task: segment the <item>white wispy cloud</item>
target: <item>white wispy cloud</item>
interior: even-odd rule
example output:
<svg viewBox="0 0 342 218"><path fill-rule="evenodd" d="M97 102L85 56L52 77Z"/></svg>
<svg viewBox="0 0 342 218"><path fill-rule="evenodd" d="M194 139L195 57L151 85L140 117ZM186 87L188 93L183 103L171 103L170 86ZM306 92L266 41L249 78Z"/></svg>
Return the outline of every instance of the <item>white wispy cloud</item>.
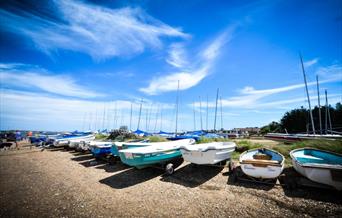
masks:
<svg viewBox="0 0 342 218"><path fill-rule="evenodd" d="M186 52L184 48L184 45L180 43L172 43L168 52L169 56L166 60L166 62L173 66L177 68L180 68L187 67L188 63L187 56Z"/></svg>
<svg viewBox="0 0 342 218"><path fill-rule="evenodd" d="M318 58L314 58L314 59L307 61L303 63L305 67L309 67L315 65L317 63L318 63L319 58L318 60Z"/></svg>
<svg viewBox="0 0 342 218"><path fill-rule="evenodd" d="M1 86L11 86L25 88L33 88L38 89L41 91L57 94L65 96L69 96L83 98L92 98L96 97L103 96L103 94L92 91L85 87L78 84L72 77L65 75L54 75L46 70L37 66L11 63L7 64L2 62L0 65L0 80Z"/></svg>
<svg viewBox="0 0 342 218"><path fill-rule="evenodd" d="M326 80L342 80L342 65L340 64L335 64L328 66L320 67L317 69L316 74L320 77L325 79Z"/></svg>
<svg viewBox="0 0 342 218"><path fill-rule="evenodd" d="M143 93L150 95L156 95L165 92L173 91L177 90L178 82L179 80L179 89L184 90L188 89L198 84L206 77L210 74L214 64L215 59L217 58L222 48L226 43L232 39L234 28L229 28L217 37L202 50L191 61L187 60L186 52L184 48L181 44L173 45L169 53L170 55L166 61L175 68L176 68L175 72L165 74L155 77L150 81L148 86L140 89Z"/></svg>
<svg viewBox="0 0 342 218"><path fill-rule="evenodd" d="M0 96L1 100L0 111L0 130L8 127L16 129L21 128L25 129L46 130L86 130L90 126L92 130L106 128L117 128L121 125L129 125L130 121L130 115L131 103L133 108L132 125L132 129L136 129L137 125L140 105L140 101L119 100L111 101L99 101L93 100L64 98L59 96L53 96L53 95L6 89L0 89ZM140 127L145 130L146 122L146 110L148 107L149 121L149 129L154 131L155 123L157 123L158 131L162 121L164 129L168 129L174 122L169 115L174 108L174 105L161 102L156 102L145 99L143 106ZM163 108L163 119L157 118L156 113L160 113L159 108Z"/></svg>
<svg viewBox="0 0 342 218"><path fill-rule="evenodd" d="M152 17L142 10L138 8L128 8L112 9L79 1L71 1L64 0L60 1L51 1L53 12L63 21L59 21L40 16L25 11L13 12L0 9L1 26L3 30L9 31L23 36L32 40L38 49L50 54L57 49L71 50L88 54L95 59L104 59L116 56L129 56L143 52L147 48L160 48L162 45L161 37L178 37L185 38L190 36L178 29L170 26Z"/></svg>
<svg viewBox="0 0 342 218"><path fill-rule="evenodd" d="M267 108L271 109L278 108L289 108L289 104L301 103L305 102L306 98L296 98L271 101L270 100L266 101L264 99L270 96L291 91L298 89L304 88L304 83L269 89L256 89L251 86L247 86L239 91L239 95L227 98L222 100L222 107L239 108ZM324 67L317 68L316 74L321 76L320 84L332 83L342 81L342 66L337 64ZM341 94L331 94L329 98L332 97L336 100L339 95L341 98ZM316 81L307 83L309 87L316 85ZM208 107L215 107L215 102L210 102ZM195 102L196 107L200 106L200 102ZM317 97L315 96L310 98L313 100L318 98ZM190 107L191 105L187 105Z"/></svg>

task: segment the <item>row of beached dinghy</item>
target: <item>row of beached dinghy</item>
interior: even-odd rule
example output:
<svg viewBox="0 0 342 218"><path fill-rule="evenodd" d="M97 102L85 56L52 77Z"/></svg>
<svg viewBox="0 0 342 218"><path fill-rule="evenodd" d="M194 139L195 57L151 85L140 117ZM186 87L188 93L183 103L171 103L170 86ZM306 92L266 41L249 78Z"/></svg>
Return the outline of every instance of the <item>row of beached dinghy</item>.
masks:
<svg viewBox="0 0 342 218"><path fill-rule="evenodd" d="M315 182L333 187L338 190L342 190L342 155L322 150L311 148L301 148L290 151L290 155L294 169L303 176L314 182ZM242 171L247 175L254 178L267 179L274 179L280 176L284 168L285 159L283 155L276 151L264 148L252 149L241 154L239 160Z"/></svg>
<svg viewBox="0 0 342 218"><path fill-rule="evenodd" d="M216 142L200 144L195 144L195 139L182 139L174 141L160 142L139 141L123 142L101 141L94 141L95 137L91 134L83 134L85 135L55 139L53 144L55 147L62 146L67 146L79 150L90 150L95 158L107 157L112 161L120 160L125 164L140 169L153 166L163 168L168 174L172 174L176 165L182 157L186 161L194 164L203 165L225 166L228 161L229 170L233 169L231 157L237 145L233 142ZM310 148L295 149L291 151L290 155L294 169L303 176L312 181L334 187L338 190L342 190L342 155L326 151ZM239 162L242 172L249 177L264 180L277 178L282 174L285 163L285 157L278 152L267 148L259 148L246 151L240 155Z"/></svg>

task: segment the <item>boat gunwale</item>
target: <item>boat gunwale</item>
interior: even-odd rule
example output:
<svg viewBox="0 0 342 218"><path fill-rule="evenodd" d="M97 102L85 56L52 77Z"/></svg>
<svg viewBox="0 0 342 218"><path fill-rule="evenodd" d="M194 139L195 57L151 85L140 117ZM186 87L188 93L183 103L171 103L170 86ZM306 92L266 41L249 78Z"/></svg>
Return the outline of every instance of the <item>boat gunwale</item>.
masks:
<svg viewBox="0 0 342 218"><path fill-rule="evenodd" d="M134 149L132 148L125 148L127 149L123 149L119 150L119 153L127 153L136 154L145 155L159 153L164 152L168 152L173 151L180 150L179 148L175 148L162 150L150 152L145 153L141 152L129 151L130 149Z"/></svg>
<svg viewBox="0 0 342 218"><path fill-rule="evenodd" d="M285 157L279 152L275 151L275 150L263 147L264 148L257 148L248 150L240 154L239 161L240 165L244 165L249 164L251 163L243 163L241 160L241 156L251 151L263 149L269 150L280 155L282 157L282 161L277 164L279 165L275 165L269 164L271 166L278 166L282 167L283 166L285 161Z"/></svg>
<svg viewBox="0 0 342 218"><path fill-rule="evenodd" d="M226 148L218 149L210 148L203 150L189 150L183 147L180 148L180 150L183 150L189 152L193 152L195 151L203 153L205 152L214 150L215 151L221 151L232 150L233 153L235 150L235 148L236 146L232 148Z"/></svg>

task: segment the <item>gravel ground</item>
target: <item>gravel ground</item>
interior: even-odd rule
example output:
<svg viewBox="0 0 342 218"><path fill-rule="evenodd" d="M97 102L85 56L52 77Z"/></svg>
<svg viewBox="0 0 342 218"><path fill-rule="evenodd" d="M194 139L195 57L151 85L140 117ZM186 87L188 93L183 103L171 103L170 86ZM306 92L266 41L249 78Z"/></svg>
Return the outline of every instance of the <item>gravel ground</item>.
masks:
<svg viewBox="0 0 342 218"><path fill-rule="evenodd" d="M177 217L181 216L190 217L291 217L303 216L312 217L342 217L342 194L335 191L320 189L299 188L294 191L285 189L281 186L268 186L246 182L232 183L227 169L192 165L188 163L183 163L172 176L165 176L161 170L151 168L140 170L130 168L120 163L109 165L105 162L94 160L91 155L60 149L41 150L24 146L17 150L0 151L0 217L108 217L112 216L123 217Z"/></svg>

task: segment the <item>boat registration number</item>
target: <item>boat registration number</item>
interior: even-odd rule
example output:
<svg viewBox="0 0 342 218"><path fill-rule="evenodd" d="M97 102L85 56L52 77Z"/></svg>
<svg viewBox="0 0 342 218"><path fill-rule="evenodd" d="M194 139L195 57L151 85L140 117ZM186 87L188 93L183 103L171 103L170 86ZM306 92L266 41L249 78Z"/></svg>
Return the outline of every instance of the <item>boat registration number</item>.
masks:
<svg viewBox="0 0 342 218"><path fill-rule="evenodd" d="M125 157L128 159L133 159L133 157L132 153L125 153Z"/></svg>
<svg viewBox="0 0 342 218"><path fill-rule="evenodd" d="M202 153L197 151L193 151L192 150L191 155L195 157L199 157L203 155L200 154Z"/></svg>

